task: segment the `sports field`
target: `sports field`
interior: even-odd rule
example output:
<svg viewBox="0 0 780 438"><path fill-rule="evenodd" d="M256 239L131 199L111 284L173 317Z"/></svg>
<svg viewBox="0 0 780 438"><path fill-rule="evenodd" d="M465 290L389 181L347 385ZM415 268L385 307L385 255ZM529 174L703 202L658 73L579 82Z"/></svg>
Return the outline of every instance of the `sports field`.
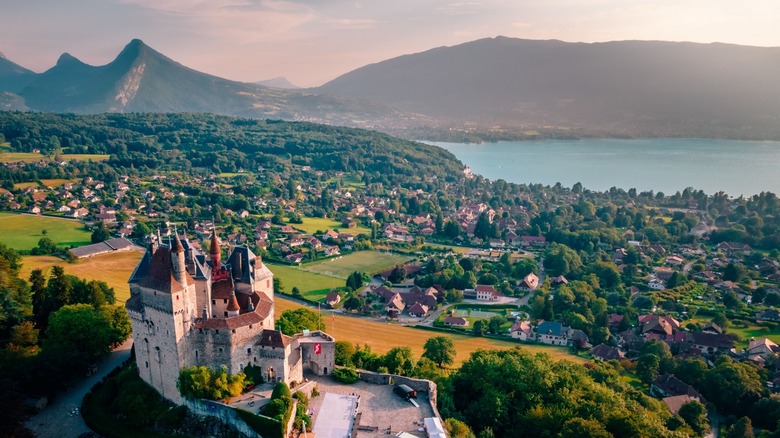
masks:
<svg viewBox="0 0 780 438"><path fill-rule="evenodd" d="M13 249L22 250L29 250L37 246L39 240L45 236L53 240L58 246L66 247L86 245L91 243L91 234L80 221L43 216L0 213L0 241ZM44 236L43 229L47 231Z"/></svg>
<svg viewBox="0 0 780 438"><path fill-rule="evenodd" d="M368 228L360 226L353 228L343 228L341 222L326 218L302 217L302 224L290 224L292 227L309 234L313 234L319 231L323 232L334 229L342 233L349 234L355 236L359 234L365 234L370 235L372 231Z"/></svg>
<svg viewBox="0 0 780 438"><path fill-rule="evenodd" d="M308 271L317 272L327 275L345 279L353 272L357 271L372 275L384 270L392 268L397 265L406 263L410 258L406 256L389 253L384 253L376 251L362 251L346 255L320 261L303 265L302 268Z"/></svg>
<svg viewBox="0 0 780 438"><path fill-rule="evenodd" d="M65 273L90 280L97 280L106 282L110 287L114 288L117 304L123 304L130 296L129 286L127 282L130 276L143 255L143 251L123 251L82 259L75 263L70 263L53 256L23 256L23 266L20 273L21 278L28 279L32 270L37 269L42 269L47 277L52 266L59 265L64 267Z"/></svg>
<svg viewBox="0 0 780 438"><path fill-rule="evenodd" d="M269 263L268 267L281 282L286 293L290 293L293 287L298 287L302 295L308 299L316 301L325 297L332 288L341 287L345 286L345 280L325 275L314 272L310 272L294 267L279 265L270 265Z"/></svg>
<svg viewBox="0 0 780 438"><path fill-rule="evenodd" d="M459 366L464 361L468 359L471 353L479 349L508 349L519 345L533 352L544 352L558 359L566 359L578 362L586 362L586 359L570 354L566 348L531 344L519 344L514 342L481 337L476 337L431 331L406 327L396 324L377 322L363 318L344 316L335 313L331 315L330 311L322 310L323 321L325 325L324 330L335 337L337 341L344 341L356 344L370 346L373 352L384 354L392 348L398 346L409 346L417 359L422 355L424 343L430 338L436 336L445 336L453 340L456 351L455 366ZM304 306L277 296L275 300L275 313L277 317L285 310L293 310Z"/></svg>

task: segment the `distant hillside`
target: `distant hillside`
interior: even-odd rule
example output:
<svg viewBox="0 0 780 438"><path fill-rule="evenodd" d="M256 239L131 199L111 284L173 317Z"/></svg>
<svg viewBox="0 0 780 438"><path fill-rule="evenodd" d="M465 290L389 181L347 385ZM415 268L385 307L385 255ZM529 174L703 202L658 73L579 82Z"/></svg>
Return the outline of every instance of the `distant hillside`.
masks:
<svg viewBox="0 0 780 438"><path fill-rule="evenodd" d="M590 44L527 40L498 37L399 57L357 69L321 86L316 91L369 100L437 118L461 122L470 121L483 126L494 124L517 127L558 127L580 131L635 136L693 136L780 139L780 48L765 48L720 44L628 41Z"/></svg>
<svg viewBox="0 0 780 438"><path fill-rule="evenodd" d="M3 108L21 109L25 107L36 111L86 113L121 112L201 112L248 117L311 121L352 126L372 127L376 120L389 120L402 118L399 112L383 105L326 95L320 96L307 91L286 90L227 80L190 69L170 59L136 39L130 42L111 63L101 66L91 66L66 53L61 56L54 67L41 74L29 72L4 59L0 66L0 89L16 93L21 99L6 95L0 102ZM23 79L27 81L24 87L18 88ZM6 69L11 73L1 76Z"/></svg>
<svg viewBox="0 0 780 438"><path fill-rule="evenodd" d="M14 93L20 90L35 78L36 74L29 70L16 64L9 60L0 52L0 92L10 92Z"/></svg>

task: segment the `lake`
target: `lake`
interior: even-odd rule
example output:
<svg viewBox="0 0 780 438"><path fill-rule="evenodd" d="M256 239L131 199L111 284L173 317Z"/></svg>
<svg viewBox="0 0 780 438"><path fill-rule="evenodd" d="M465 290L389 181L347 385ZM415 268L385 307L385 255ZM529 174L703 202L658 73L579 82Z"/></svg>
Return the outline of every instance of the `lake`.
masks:
<svg viewBox="0 0 780 438"><path fill-rule="evenodd" d="M780 142L697 139L587 139L583 140L552 140L472 144L427 142L450 151L474 172L492 180L501 179L516 183L539 183L550 186L558 182L568 187L580 181L586 189L605 191L612 187L629 189L661 191L668 195L689 187L711 194L722 191L732 196L748 196L765 191L780 193Z"/></svg>

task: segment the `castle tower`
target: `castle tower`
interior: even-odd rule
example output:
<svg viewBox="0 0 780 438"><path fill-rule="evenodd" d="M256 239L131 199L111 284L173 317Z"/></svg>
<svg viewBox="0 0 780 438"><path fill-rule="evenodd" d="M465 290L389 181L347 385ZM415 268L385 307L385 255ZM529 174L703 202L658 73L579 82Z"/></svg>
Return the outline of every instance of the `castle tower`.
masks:
<svg viewBox="0 0 780 438"><path fill-rule="evenodd" d="M231 291L231 292L227 308L228 317L238 316L240 312L240 307L236 298L235 291Z"/></svg>
<svg viewBox="0 0 780 438"><path fill-rule="evenodd" d="M214 228L212 233L210 247L210 257L212 264L212 270L219 270L221 267L221 251L219 241L216 234L216 228Z"/></svg>
<svg viewBox="0 0 780 438"><path fill-rule="evenodd" d="M175 279L181 284L186 287L187 283L186 259L184 249L178 234L176 231L174 238L173 247L171 251L172 272Z"/></svg>

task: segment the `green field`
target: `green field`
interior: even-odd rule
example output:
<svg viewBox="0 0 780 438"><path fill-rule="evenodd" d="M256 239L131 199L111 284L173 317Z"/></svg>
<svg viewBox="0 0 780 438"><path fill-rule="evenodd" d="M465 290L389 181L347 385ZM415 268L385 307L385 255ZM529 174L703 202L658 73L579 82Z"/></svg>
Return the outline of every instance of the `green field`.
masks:
<svg viewBox="0 0 780 438"><path fill-rule="evenodd" d="M19 250L29 250L37 246L38 241L44 236L42 230L47 230L46 236L53 240L59 246L66 247L86 245L91 243L91 233L85 229L82 223L78 221L41 216L0 213L0 241L10 247Z"/></svg>
<svg viewBox="0 0 780 438"><path fill-rule="evenodd" d="M406 263L410 258L406 256L388 253L383 253L376 251L362 251L354 253L303 265L302 269L309 271L317 272L345 279L353 272L357 271L372 275L384 270L389 269L397 265Z"/></svg>
<svg viewBox="0 0 780 438"><path fill-rule="evenodd" d="M332 288L342 287L346 284L343 279L312 272L305 271L299 268L281 265L268 265L268 267L281 282L286 293L291 293L293 287L297 287L305 298L316 301L325 297Z"/></svg>
<svg viewBox="0 0 780 438"><path fill-rule="evenodd" d="M48 156L38 153L10 152L0 153L0 162L33 162L41 160L49 160ZM108 160L110 156L107 154L61 154L64 161L104 161Z"/></svg>
<svg viewBox="0 0 780 438"><path fill-rule="evenodd" d="M343 228L341 222L326 218L302 217L303 224L289 224L294 228L308 234L313 234L319 231L324 232L328 230L335 229L341 232L355 236L359 234L371 235L371 230L365 227L359 226L355 228Z"/></svg>

